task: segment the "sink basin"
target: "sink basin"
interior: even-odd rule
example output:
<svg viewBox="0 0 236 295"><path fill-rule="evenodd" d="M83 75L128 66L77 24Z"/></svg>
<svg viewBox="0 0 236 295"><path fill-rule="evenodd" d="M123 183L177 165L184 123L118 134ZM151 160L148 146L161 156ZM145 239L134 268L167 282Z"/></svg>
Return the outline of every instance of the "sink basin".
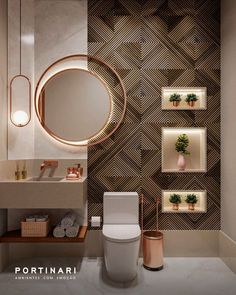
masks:
<svg viewBox="0 0 236 295"><path fill-rule="evenodd" d="M60 181L64 178L62 177L44 177L40 178L38 177L34 177L27 180L28 181L32 181L47 182L55 182Z"/></svg>
<svg viewBox="0 0 236 295"><path fill-rule="evenodd" d="M87 179L84 177L78 181L67 180L62 177L43 177L41 178L33 176L28 179L18 181L14 180L10 181L8 180L4 181L0 181L0 208L19 209L30 209L34 208L47 209L51 208L53 209L76 208L76 209L84 207L87 194Z"/></svg>

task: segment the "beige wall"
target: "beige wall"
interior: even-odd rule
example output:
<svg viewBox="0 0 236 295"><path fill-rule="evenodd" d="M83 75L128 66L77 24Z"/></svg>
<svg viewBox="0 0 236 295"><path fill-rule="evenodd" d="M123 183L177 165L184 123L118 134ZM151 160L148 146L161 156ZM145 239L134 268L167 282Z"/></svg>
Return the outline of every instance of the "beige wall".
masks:
<svg viewBox="0 0 236 295"><path fill-rule="evenodd" d="M236 180L236 157L235 153L236 149L236 134L235 130L236 122L236 75L235 71L236 67L236 16L235 18L236 10L236 1L229 0L221 1L222 9L221 47L222 53L221 63L222 75L222 81L221 85L222 95L222 140L221 138L222 150L221 156L222 164L222 192L221 196L222 200L221 208L222 212L222 230L231 238L236 242Z"/></svg>
<svg viewBox="0 0 236 295"><path fill-rule="evenodd" d="M0 0L0 54L0 109L0 159L2 160L7 158L7 0Z"/></svg>
<svg viewBox="0 0 236 295"><path fill-rule="evenodd" d="M33 90L34 86L33 82L34 72L34 65L33 36L34 38L33 31L34 18L33 9L33 0L24 0L22 3L22 43L21 41L22 49L22 53L21 57L22 65L22 74L26 75L30 80L32 87L31 94L33 98ZM32 116L31 122L23 128L15 127L11 122L8 116L8 159L30 159L34 158L34 142L33 138L34 134L34 116ZM20 18L19 14L20 6L19 7L20 1L16 0L8 0L8 83L14 76L19 74L20 68L20 49L19 30ZM14 108L16 111L21 103L18 95L18 99L14 99ZM22 99L22 105L27 103ZM18 86L17 90L20 92ZM8 98L9 96L9 90L8 92Z"/></svg>
<svg viewBox="0 0 236 295"><path fill-rule="evenodd" d="M0 0L0 160L2 160L7 158L7 0ZM8 245L0 244L0 272L4 269L8 263ZM7 209L1 209L0 212L0 236L6 231L7 227ZM4 165L6 162L5 160L3 163L0 161L0 173L0 177L2 177L4 173Z"/></svg>
<svg viewBox="0 0 236 295"><path fill-rule="evenodd" d="M224 232L220 231L219 234L219 255L220 257L224 262L232 271L236 273L236 242L232 240L229 236L227 236Z"/></svg>
<svg viewBox="0 0 236 295"><path fill-rule="evenodd" d="M58 59L71 54L80 53L87 54L87 0L69 0L65 1L57 0L24 0L22 3L22 72L29 77L32 85L32 104L33 106L34 88L40 76L47 67ZM30 159L34 158L39 159L43 158L78 159L87 159L87 149L67 146L57 142L48 136L41 127L32 108L32 120L26 127L22 128L16 127L8 120L8 159ZM8 79L10 79L19 73L19 0L8 0Z"/></svg>
<svg viewBox="0 0 236 295"><path fill-rule="evenodd" d="M79 1L75 0L59 1L61 0L34 0L34 8L35 20L34 27L35 40L34 49L34 61L35 65L34 74L35 83L36 83L46 68L50 66L52 63L61 58L73 54L80 53L87 54L87 0L83 0ZM66 146L50 138L42 129L37 119L35 119L34 131L35 133L35 149L34 154L35 158L48 158L52 157L63 158L70 158L87 159L87 148L82 148Z"/></svg>

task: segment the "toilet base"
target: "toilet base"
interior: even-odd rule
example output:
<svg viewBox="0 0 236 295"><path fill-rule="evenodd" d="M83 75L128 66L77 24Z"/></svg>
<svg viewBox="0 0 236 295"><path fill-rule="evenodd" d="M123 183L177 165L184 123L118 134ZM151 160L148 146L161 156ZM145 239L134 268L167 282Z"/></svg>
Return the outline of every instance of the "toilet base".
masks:
<svg viewBox="0 0 236 295"><path fill-rule="evenodd" d="M159 271L163 269L163 265L159 267L155 268L149 267L143 264L143 267L148 270L151 271Z"/></svg>
<svg viewBox="0 0 236 295"><path fill-rule="evenodd" d="M132 282L137 276L137 272L135 275L128 277L127 276L123 277L120 275L116 275L107 273L107 277L112 281L118 283L127 283Z"/></svg>
<svg viewBox="0 0 236 295"><path fill-rule="evenodd" d="M132 241L124 242L115 242L108 239L104 236L104 258L106 270L108 277L112 280L118 282L127 282L131 281L136 277L138 268L139 247L140 243L140 235L136 240Z"/></svg>

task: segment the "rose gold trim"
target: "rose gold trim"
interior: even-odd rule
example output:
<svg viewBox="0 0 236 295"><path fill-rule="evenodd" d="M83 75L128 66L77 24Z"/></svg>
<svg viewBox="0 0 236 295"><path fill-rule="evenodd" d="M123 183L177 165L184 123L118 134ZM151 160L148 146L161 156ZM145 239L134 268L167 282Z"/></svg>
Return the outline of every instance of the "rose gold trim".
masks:
<svg viewBox="0 0 236 295"><path fill-rule="evenodd" d="M149 269L150 270L161 270L163 267L163 235L161 232L155 231L147 231L144 233L143 242L143 263L144 267Z"/></svg>
<svg viewBox="0 0 236 295"><path fill-rule="evenodd" d="M35 89L34 104L36 112L36 114L38 118L40 123L41 123L41 121L37 107L37 94L39 86L45 74L54 66L67 59L77 58L80 59L86 58L88 60L93 60L104 65L113 72L116 76L121 86L123 94L124 100L124 105L121 117L114 129L108 134L101 139L91 143L83 144L85 143L74 142L68 141L54 135L48 130L42 126L48 134L54 138L55 139L65 144L75 146L90 146L101 143L102 142L111 136L118 128L123 120L125 114L127 102L127 99L125 89L123 82L118 74L110 65L99 58L91 56L92 55L79 54L75 54L77 55L70 55L60 59L55 62L48 67L43 73L40 77ZM98 136L101 131L105 129L106 125L97 135ZM91 140L91 137L90 139L87 140ZM96 138L96 136L93 137Z"/></svg>
<svg viewBox="0 0 236 295"><path fill-rule="evenodd" d="M159 202L157 197L155 201L156 205L156 230L152 230L144 231L143 226L144 203L144 196L142 193L141 197L142 209L141 207L142 229L142 233L143 265L144 267L150 270L161 270L163 267L163 233L161 233L158 229L158 208Z"/></svg>
<svg viewBox="0 0 236 295"><path fill-rule="evenodd" d="M143 248L143 240L144 224L144 196L145 195L141 194L141 244Z"/></svg>
<svg viewBox="0 0 236 295"><path fill-rule="evenodd" d="M10 82L10 114L10 119L11 123L17 127L23 127L27 125L28 125L31 120L31 83L28 77L27 77L24 75L20 74L13 77ZM26 124L22 125L19 125L15 124L12 118L13 98L12 89L12 88L14 80L19 77L23 78L28 81L29 95L29 105L28 114L29 118Z"/></svg>
<svg viewBox="0 0 236 295"><path fill-rule="evenodd" d="M40 93L38 101L39 103L38 102L39 108L39 114L42 119L42 126L44 126L45 116L45 91L46 90L42 89L41 93Z"/></svg>

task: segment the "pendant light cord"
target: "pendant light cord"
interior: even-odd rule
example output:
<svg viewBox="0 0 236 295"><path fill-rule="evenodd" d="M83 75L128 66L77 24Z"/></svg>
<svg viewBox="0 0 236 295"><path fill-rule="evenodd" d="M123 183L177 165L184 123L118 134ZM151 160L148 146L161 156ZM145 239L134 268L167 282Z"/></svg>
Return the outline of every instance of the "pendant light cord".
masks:
<svg viewBox="0 0 236 295"><path fill-rule="evenodd" d="M19 1L20 5L20 26L19 24L20 31L20 76L22 73L22 68L21 55L22 55L21 40L22 30L21 25L22 13L21 9L22 5L21 0Z"/></svg>

